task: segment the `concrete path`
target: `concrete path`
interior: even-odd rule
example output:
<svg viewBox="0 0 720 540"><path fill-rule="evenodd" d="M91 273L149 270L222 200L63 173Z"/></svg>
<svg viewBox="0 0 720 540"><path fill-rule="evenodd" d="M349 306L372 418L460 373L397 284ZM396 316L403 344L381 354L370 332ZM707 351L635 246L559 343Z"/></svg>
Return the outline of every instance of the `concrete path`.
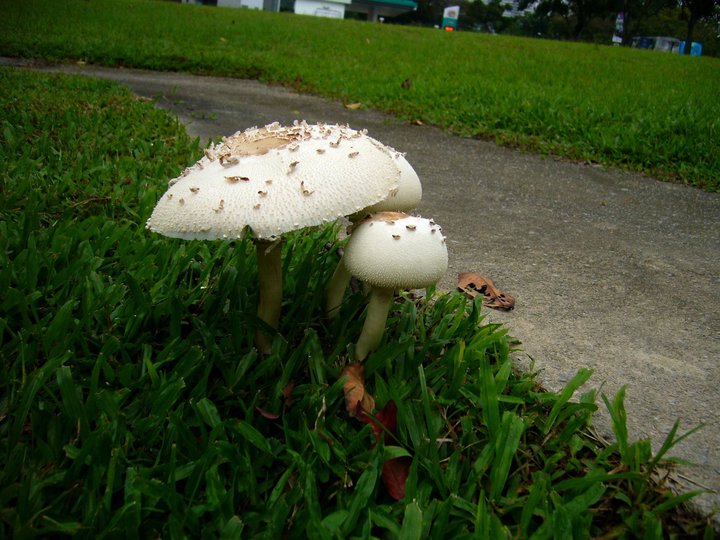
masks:
<svg viewBox="0 0 720 540"><path fill-rule="evenodd" d="M488 143L450 136L432 127L412 125L373 111L346 109L342 104L251 81L79 66L46 68L88 74L124 83L140 96L157 98L159 105L175 111L190 133L204 140L256 125L300 119L349 124L406 153L423 182L424 196L418 214L435 219L445 229L450 249L450 270L439 286L453 290L458 271L474 271L493 279L499 288L517 298L514 312L487 311L490 318L507 323L511 333L522 341L521 362L542 371L541 380L547 388L557 390L583 366L595 371L590 384L610 396L626 384L629 425L633 438L651 438L656 449L679 417L682 432L702 423L705 428L677 446L672 454L695 464L680 468L678 476L689 489L707 488L710 492L697 501L703 511L720 508L720 298L720 196L638 175L504 149ZM610 439L608 416L602 408L596 419L599 431Z"/></svg>

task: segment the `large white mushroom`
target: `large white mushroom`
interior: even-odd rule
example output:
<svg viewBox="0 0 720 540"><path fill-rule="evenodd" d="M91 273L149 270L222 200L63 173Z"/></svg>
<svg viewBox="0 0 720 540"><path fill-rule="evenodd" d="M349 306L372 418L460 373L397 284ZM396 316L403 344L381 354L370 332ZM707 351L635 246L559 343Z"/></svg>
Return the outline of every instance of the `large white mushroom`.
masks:
<svg viewBox="0 0 720 540"><path fill-rule="evenodd" d="M404 212L414 209L419 203L422 197L422 187L418 175L403 154L396 154L394 158L400 172L399 186L385 199L348 217L352 223L350 230L363 219L371 214L382 212ZM344 265L341 257L328 285L326 292L326 313L328 317L333 318L339 314L345 291L352 277Z"/></svg>
<svg viewBox="0 0 720 540"><path fill-rule="evenodd" d="M147 229L167 236L186 239L241 239L250 231L256 245L260 285L258 317L274 329L278 326L282 297L281 252L279 239L284 233L333 221L339 217L353 214L396 193L400 179L396 152L360 131L343 126L297 122L291 126L282 126L277 123L236 133L207 149L203 158L169 183L169 188L159 201L147 222ZM256 332L256 344L263 353L269 352L273 340L265 332Z"/></svg>
<svg viewBox="0 0 720 540"><path fill-rule="evenodd" d="M448 265L448 254L441 228L431 220L395 212L382 212L370 216L356 227L349 240L344 253L343 262L348 272L370 285L372 290L362 331L355 348L354 360L361 363L379 344L383 335L388 312L396 289L401 288L407 289L424 288L436 283L446 272Z"/></svg>

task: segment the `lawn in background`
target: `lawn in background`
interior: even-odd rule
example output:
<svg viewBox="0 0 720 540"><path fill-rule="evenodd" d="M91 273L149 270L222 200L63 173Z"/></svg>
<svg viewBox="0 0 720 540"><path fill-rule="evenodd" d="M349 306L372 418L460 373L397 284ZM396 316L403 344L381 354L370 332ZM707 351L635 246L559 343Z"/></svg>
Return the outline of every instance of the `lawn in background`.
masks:
<svg viewBox="0 0 720 540"><path fill-rule="evenodd" d="M657 456L651 456L649 441L628 442L622 393L606 401L617 442L607 446L593 436L588 424L597 405L594 391L576 395L591 374L582 369L559 394L543 392L532 375L513 370L506 330L483 319L480 301L472 303L456 292L423 303L399 296L390 312L385 340L367 362L367 383L386 417L396 408L395 436L376 437L372 425L347 417L340 374L362 326L363 294L349 294L337 322L323 318L323 291L338 259L336 230L331 226L290 235L283 246L285 310L272 354L261 358L252 347L257 302L255 252L248 241L182 241L151 234L143 225L167 182L202 153L172 116L111 83L85 78L0 69L0 392L0 537L151 538L512 538L657 537L674 534L714 536L703 520L682 507L692 494L674 496L663 482L664 453L682 437L674 428Z"/></svg>
<svg viewBox="0 0 720 540"><path fill-rule="evenodd" d="M326 19L274 13L143 0L64 1L38 0L5 0L0 7L0 54L61 61L81 60L101 64L255 78L292 85L299 89L387 111L404 118L434 124L465 136L480 137L521 148L645 172L663 179L694 184L710 191L720 190L720 59L687 57L624 48L461 32L451 33L424 28Z"/></svg>

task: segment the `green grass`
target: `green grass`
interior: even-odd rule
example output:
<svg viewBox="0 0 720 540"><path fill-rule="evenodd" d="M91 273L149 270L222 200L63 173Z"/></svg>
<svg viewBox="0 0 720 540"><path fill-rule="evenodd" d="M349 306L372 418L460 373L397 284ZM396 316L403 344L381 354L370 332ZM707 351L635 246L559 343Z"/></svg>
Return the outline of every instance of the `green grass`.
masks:
<svg viewBox="0 0 720 540"><path fill-rule="evenodd" d="M664 453L681 438L674 429L659 455L651 455L649 442L628 440L622 393L607 399L617 442L607 447L593 438L588 426L597 401L594 392L576 395L591 373L581 370L559 394L541 391L532 374L515 372L511 360L511 342L503 327L485 322L479 305L456 293L435 296L432 303L397 297L382 346L367 361L367 382L381 407L391 400L397 405L397 437L376 441L370 426L346 416L340 372L360 331L365 300L361 294L350 294L336 323L322 318L322 291L336 263L338 242L332 226L293 235L284 243L285 289L284 315L272 354L261 358L252 347L256 293L255 251L244 242L183 242L148 233L142 226L169 179L202 153L173 118L115 85L90 79L2 69L0 77L0 333L0 537L153 538L578 538L604 534L608 537L714 536L705 520L683 509L691 494L677 496L652 478L667 464ZM394 500L383 483L383 462L391 458L411 458L404 499Z"/></svg>
<svg viewBox="0 0 720 540"><path fill-rule="evenodd" d="M521 148L645 172L668 180L693 184L713 192L720 188L720 60L713 58L690 58L622 48L468 33L446 33L423 28L380 25L226 8L216 8L141 0L65 1L35 0L6 0L0 7L0 54L63 61L79 59L93 63L255 78L294 85L299 89L388 111L406 119L432 123L462 135L485 138Z"/></svg>

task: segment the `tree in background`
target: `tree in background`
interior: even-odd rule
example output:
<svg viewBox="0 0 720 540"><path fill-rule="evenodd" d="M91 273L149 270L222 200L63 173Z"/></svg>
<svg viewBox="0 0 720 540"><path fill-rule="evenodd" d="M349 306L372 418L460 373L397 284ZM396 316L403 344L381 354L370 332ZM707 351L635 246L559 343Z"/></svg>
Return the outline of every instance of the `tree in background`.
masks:
<svg viewBox="0 0 720 540"><path fill-rule="evenodd" d="M392 18L386 21L401 24L419 24L425 26L436 26L441 24L443 9L450 5L460 5L459 29L463 30L589 41L610 44L613 33L615 18L619 12L624 13L623 44L630 46L633 36L672 36L690 42L694 40L703 42L703 55L720 56L720 0L523 0L519 6L522 10L532 5L536 8L521 17L510 18L502 16L506 7L498 0L427 0L417 0L418 6L416 11ZM688 40L689 29L692 33Z"/></svg>
<svg viewBox="0 0 720 540"><path fill-rule="evenodd" d="M720 4L720 0L681 0L683 13L684 15L687 9L687 31L685 41L685 54L690 54L691 50L691 45L693 41L695 28L697 24L701 19L710 17L715 14L717 9Z"/></svg>
<svg viewBox="0 0 720 540"><path fill-rule="evenodd" d="M487 4L481 0L462 0L456 4L460 5L460 14L459 25L460 29L467 29L484 31L493 33L506 31L510 21L502 15L506 9L501 5L500 0L493 0Z"/></svg>
<svg viewBox="0 0 720 540"><path fill-rule="evenodd" d="M648 18L656 16L663 8L670 8L678 5L676 0L617 0L614 5L615 10L624 14L624 23L622 37L623 41L623 45L630 45L632 41L632 36L638 35L638 30L641 26Z"/></svg>
<svg viewBox="0 0 720 540"><path fill-rule="evenodd" d="M536 3L535 11L539 16L543 16L551 18L555 16L562 17L571 24L570 37L573 39L580 39L581 35L593 18L606 18L615 11L615 0L541 0ZM519 5L523 8L533 3L533 0L525 0Z"/></svg>

